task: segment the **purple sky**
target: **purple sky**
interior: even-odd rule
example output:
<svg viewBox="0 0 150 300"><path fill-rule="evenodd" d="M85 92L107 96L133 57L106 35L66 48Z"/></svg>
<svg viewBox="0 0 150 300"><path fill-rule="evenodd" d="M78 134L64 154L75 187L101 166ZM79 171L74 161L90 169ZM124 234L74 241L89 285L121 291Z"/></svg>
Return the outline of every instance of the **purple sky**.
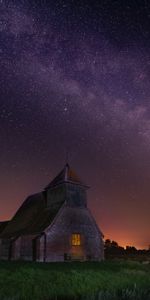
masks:
<svg viewBox="0 0 150 300"><path fill-rule="evenodd" d="M65 162L66 149L69 149L69 163L91 188L89 192L89 205L99 225L106 237L116 240L122 245L130 244L140 248L149 246L150 239L150 126L150 5L147 1L93 1L81 1L77 7L76 1L8 1L0 0L0 158L0 220L10 219L28 194L40 191L62 169Z"/></svg>

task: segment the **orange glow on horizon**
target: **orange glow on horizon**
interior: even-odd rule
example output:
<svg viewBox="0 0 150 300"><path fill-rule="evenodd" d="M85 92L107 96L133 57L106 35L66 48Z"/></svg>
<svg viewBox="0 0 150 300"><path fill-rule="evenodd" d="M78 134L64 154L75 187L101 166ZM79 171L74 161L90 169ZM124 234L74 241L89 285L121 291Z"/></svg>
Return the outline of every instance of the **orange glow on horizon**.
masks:
<svg viewBox="0 0 150 300"><path fill-rule="evenodd" d="M133 241L129 239L121 239L120 236L120 232L118 235L118 232L113 235L109 235L109 234L103 238L105 239L103 240L110 239L111 241L115 241L117 242L119 246L126 248L126 246L128 246L135 247L135 248L140 250L141 249L148 249L148 246L146 245L147 244L141 241L141 243L137 243L137 242L133 240Z"/></svg>

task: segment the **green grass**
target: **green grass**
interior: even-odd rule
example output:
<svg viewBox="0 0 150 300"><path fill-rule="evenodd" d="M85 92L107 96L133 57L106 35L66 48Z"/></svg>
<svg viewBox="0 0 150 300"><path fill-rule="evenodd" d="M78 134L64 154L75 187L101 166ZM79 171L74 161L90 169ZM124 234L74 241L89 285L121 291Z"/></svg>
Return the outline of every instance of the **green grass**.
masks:
<svg viewBox="0 0 150 300"><path fill-rule="evenodd" d="M138 300L142 299L146 300L150 300L150 265L143 265L139 262L123 261L104 261L106 262L94 263L90 262L80 263L40 263L6 262L0 262L0 300L43 300L56 299L56 296L66 299L70 297L74 298L79 296L84 295L84 299L104 299L119 300L134 299ZM91 295L96 295L95 298Z"/></svg>

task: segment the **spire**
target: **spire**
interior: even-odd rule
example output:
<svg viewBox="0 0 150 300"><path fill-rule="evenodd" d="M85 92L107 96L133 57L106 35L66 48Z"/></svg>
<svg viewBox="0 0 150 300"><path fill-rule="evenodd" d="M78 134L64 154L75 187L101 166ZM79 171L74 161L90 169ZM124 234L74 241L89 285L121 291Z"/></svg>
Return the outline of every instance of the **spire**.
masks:
<svg viewBox="0 0 150 300"><path fill-rule="evenodd" d="M64 168L65 170L65 176L64 177L66 178L64 178L66 182L68 180L69 166L69 164L67 162Z"/></svg>
<svg viewBox="0 0 150 300"><path fill-rule="evenodd" d="M60 173L51 181L49 185L46 186L46 189L50 188L63 183L69 183L85 186L86 188L86 185L82 183L82 182L78 176L74 171L73 168L72 170L67 162L64 167Z"/></svg>

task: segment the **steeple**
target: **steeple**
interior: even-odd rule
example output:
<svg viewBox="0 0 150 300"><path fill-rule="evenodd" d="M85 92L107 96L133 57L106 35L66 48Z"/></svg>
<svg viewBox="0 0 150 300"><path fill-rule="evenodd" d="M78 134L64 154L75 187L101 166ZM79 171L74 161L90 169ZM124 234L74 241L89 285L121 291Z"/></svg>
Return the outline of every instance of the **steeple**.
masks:
<svg viewBox="0 0 150 300"><path fill-rule="evenodd" d="M78 185L82 186L87 187L80 179L73 169L72 170L67 162L64 167L60 173L47 185L45 189L53 188L54 187L63 183L69 183Z"/></svg>

